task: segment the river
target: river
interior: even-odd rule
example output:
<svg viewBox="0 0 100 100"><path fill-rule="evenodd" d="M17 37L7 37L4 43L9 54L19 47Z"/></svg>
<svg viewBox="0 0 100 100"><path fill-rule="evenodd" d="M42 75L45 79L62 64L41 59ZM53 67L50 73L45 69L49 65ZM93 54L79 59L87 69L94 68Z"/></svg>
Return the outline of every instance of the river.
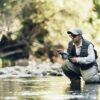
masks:
<svg viewBox="0 0 100 100"><path fill-rule="evenodd" d="M0 78L0 100L99 100L100 96L100 85L98 84L85 84L82 82L72 83L74 84L70 86L70 82L69 79L64 76L50 76L48 77L30 77L14 78L11 77L7 78Z"/></svg>

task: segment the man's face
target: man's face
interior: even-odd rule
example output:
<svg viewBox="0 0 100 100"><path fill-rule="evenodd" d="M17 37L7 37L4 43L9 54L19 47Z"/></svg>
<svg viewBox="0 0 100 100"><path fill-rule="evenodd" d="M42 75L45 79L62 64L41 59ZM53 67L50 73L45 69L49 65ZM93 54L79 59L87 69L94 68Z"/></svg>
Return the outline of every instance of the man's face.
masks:
<svg viewBox="0 0 100 100"><path fill-rule="evenodd" d="M80 35L76 35L70 34L70 36L73 42L76 44L80 42L81 36Z"/></svg>

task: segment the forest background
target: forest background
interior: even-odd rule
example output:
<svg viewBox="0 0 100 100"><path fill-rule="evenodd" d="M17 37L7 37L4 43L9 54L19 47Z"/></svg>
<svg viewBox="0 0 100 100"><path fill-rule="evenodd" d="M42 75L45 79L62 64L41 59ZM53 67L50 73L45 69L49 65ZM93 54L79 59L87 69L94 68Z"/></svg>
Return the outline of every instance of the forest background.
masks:
<svg viewBox="0 0 100 100"><path fill-rule="evenodd" d="M59 55L58 56L54 48L63 48L65 51L67 47L67 44L70 39L66 33L70 28L74 28L76 27L80 28L83 32L83 36L94 44L96 49L98 53L99 56L100 52L100 0L0 0L0 33L0 41L2 41L2 37L5 36L10 39L14 41L18 40L16 41L22 40L25 42L27 51L29 55L27 59L37 59L42 61L47 59L51 61L52 62L56 62ZM5 60L1 58L1 62ZM10 59L6 60L7 61Z"/></svg>

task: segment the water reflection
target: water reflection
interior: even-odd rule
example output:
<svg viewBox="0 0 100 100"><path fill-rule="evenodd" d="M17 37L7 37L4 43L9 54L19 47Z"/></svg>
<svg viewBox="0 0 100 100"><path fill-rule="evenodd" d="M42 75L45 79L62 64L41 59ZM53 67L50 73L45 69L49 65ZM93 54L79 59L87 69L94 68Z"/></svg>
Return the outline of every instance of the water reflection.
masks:
<svg viewBox="0 0 100 100"><path fill-rule="evenodd" d="M0 100L97 100L99 98L100 92L99 90L100 88L99 84L83 84L79 81L74 81L71 85L70 82L67 78L63 77L44 77L46 78L38 77L34 77L32 78L10 78L0 79Z"/></svg>

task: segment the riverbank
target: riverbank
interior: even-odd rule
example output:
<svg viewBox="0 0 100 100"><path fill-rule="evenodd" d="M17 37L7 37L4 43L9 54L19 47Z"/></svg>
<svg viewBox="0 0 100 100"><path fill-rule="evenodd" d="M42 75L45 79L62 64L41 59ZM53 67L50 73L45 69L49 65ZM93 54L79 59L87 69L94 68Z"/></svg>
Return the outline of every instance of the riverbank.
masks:
<svg viewBox="0 0 100 100"><path fill-rule="evenodd" d="M39 77L44 76L63 76L64 75L61 68L61 64L59 63L52 63L48 61L39 62L33 61L29 61L29 63L28 64L24 64L28 62L24 62L23 64L20 63L15 66L10 66L2 68L0 68L0 77L32 77L41 76Z"/></svg>

